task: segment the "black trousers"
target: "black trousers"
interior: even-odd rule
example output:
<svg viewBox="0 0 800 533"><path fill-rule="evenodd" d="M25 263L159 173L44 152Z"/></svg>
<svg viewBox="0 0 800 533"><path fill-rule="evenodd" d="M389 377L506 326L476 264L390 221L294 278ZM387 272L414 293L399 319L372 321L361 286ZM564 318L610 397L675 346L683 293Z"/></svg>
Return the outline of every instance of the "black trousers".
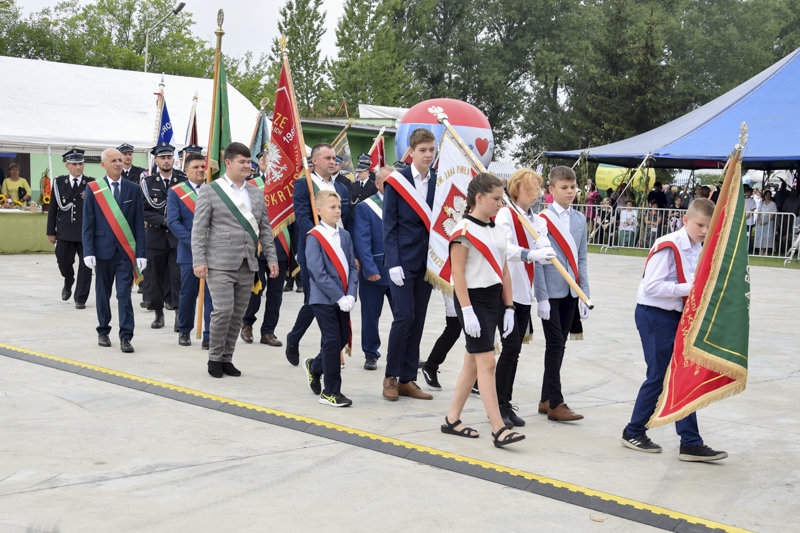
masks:
<svg viewBox="0 0 800 533"><path fill-rule="evenodd" d="M163 311L165 298L169 297L174 310L179 308L180 290L180 267L177 262L176 248L159 249L147 248L148 270L150 270L150 308L158 312Z"/></svg>
<svg viewBox="0 0 800 533"><path fill-rule="evenodd" d="M541 399L542 403L548 399L553 410L564 401L561 388L560 372L565 350L565 346L575 314L575 308L579 299L569 296L562 298L549 300L551 308L550 320L542 320L546 346L545 351L544 372Z"/></svg>
<svg viewBox="0 0 800 533"><path fill-rule="evenodd" d="M55 253L59 269L65 281L64 285L70 289L75 282L74 264L76 253L78 257L78 268L77 283L74 293L74 301L77 303L84 303L87 301L91 286L92 276L92 270L86 266L83 260L83 246L81 241L66 241L58 239L55 248Z"/></svg>
<svg viewBox="0 0 800 533"><path fill-rule="evenodd" d="M426 368L432 372L437 371L439 367L445 360L447 355L460 337L462 330L460 322L457 316L455 317L446 317L446 327L435 343L429 356L425 364Z"/></svg>
<svg viewBox="0 0 800 533"><path fill-rule="evenodd" d="M502 340L502 349L496 365L496 384L499 406L507 406L512 400L513 386L523 339L530 323L531 309L530 305L515 303L515 323L513 329L506 338Z"/></svg>
<svg viewBox="0 0 800 533"><path fill-rule="evenodd" d="M243 324L251 326L255 324L265 288L266 290L266 297L265 312L260 331L261 335L274 334L279 318L283 295L283 289L286 276L286 261L279 261L279 275L275 278L270 278L267 262L259 258L259 271L253 279L261 282L263 288L257 293L251 292L249 303L243 319Z"/></svg>

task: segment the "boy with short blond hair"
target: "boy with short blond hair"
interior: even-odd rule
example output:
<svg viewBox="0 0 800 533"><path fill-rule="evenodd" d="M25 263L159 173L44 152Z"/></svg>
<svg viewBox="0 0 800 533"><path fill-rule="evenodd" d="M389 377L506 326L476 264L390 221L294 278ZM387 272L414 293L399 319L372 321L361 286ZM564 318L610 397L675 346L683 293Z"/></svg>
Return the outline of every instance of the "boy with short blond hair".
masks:
<svg viewBox="0 0 800 533"><path fill-rule="evenodd" d="M647 369L646 378L639 391L630 421L623 432L621 442L628 448L649 453L658 453L662 450L660 446L652 442L646 434L646 424L654 413L658 399L662 392L664 379L672 357L675 339L684 306L684 300L690 293L698 260L715 207L711 200L697 197L683 217L684 227L657 240L648 257L638 291L635 320L642 344ZM696 412L675 423L677 433L681 436L679 460L702 462L724 459L728 453L714 450L704 444L697 427Z"/></svg>
<svg viewBox="0 0 800 533"><path fill-rule="evenodd" d="M309 291L308 300L321 331L321 346L319 354L314 359L308 358L303 361L302 367L306 375L309 388L319 399L319 403L336 407L350 406L353 402L341 393L340 351L350 342L351 336L349 311L355 306L358 278L351 237L348 231L337 226L342 211L340 194L323 188L315 195L314 205L321 222L307 233L305 250L310 282L304 289ZM324 391L320 382L324 375Z"/></svg>

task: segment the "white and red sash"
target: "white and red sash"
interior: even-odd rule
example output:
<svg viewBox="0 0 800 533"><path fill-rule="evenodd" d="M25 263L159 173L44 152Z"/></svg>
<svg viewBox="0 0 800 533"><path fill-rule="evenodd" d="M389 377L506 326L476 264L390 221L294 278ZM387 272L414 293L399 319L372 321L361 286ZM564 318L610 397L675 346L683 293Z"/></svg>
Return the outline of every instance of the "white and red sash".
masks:
<svg viewBox="0 0 800 533"><path fill-rule="evenodd" d="M576 282L580 283L577 264L578 260L578 253L577 246L568 226L563 222L555 211L547 208L541 215L546 221L549 234L551 234L565 255L571 267L575 277Z"/></svg>
<svg viewBox="0 0 800 533"><path fill-rule="evenodd" d="M516 211L506 206L513 221L514 229L515 245L531 250L535 249L535 242L523 226ZM534 278L534 266L532 262L525 261L524 264L527 275L532 287Z"/></svg>
<svg viewBox="0 0 800 533"><path fill-rule="evenodd" d="M644 278L646 271L647 265L654 254L667 248L672 249L674 255L678 280L682 284L687 282L687 276L685 271L682 257L678 245L670 239L665 239L655 244L648 255L642 277ZM683 297L684 305L686 301L686 297Z"/></svg>
<svg viewBox="0 0 800 533"><path fill-rule="evenodd" d="M487 232L481 231L481 227L466 218L461 220L455 228L449 241L452 242L459 237L465 237L481 254L491 267L498 278L498 283L503 283L503 261L499 251L496 245Z"/></svg>
<svg viewBox="0 0 800 533"><path fill-rule="evenodd" d="M340 278L345 296L347 295L347 290L349 275L349 264L345 254L341 246L327 231L323 231L318 227L314 227L307 234L312 235L319 241L322 248L333 264ZM352 325L350 321L350 335L348 343L348 354L352 348Z"/></svg>
<svg viewBox="0 0 800 533"><path fill-rule="evenodd" d="M431 208L427 204L426 200L412 183L404 176L398 172L393 172L384 182L389 184L405 199L418 215L424 223L429 233L432 226L433 216ZM435 186L432 180L428 186Z"/></svg>

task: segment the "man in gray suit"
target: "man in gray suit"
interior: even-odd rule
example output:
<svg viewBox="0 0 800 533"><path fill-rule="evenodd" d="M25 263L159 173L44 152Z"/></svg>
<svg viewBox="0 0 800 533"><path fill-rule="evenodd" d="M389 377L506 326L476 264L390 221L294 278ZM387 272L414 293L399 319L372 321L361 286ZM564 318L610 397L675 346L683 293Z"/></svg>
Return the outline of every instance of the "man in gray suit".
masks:
<svg viewBox="0 0 800 533"><path fill-rule="evenodd" d="M224 154L226 173L214 182L200 187L196 204L192 237L193 270L197 277L206 279L214 305L211 315L208 372L212 377L240 376L241 372L232 364L232 358L253 283L253 273L258 271L257 249L260 242L268 264L270 278L276 277L279 271L271 227L264 197L259 188L245 182L251 170L249 148L242 143L234 142L226 147Z"/></svg>
<svg viewBox="0 0 800 533"><path fill-rule="evenodd" d="M538 412L548 415L550 421L573 421L583 419L583 415L577 414L568 407L563 398L560 375L567 340L572 329L588 318L589 310L552 264L542 265L536 263L534 278L535 297L537 301L537 315L541 318L546 343L542 392ZM569 167L558 166L551 171L548 178L550 183L549 191L553 196L554 201L542 215L547 224L549 239L558 259L584 292L589 295L587 256L586 217L571 207L577 191L576 175Z"/></svg>

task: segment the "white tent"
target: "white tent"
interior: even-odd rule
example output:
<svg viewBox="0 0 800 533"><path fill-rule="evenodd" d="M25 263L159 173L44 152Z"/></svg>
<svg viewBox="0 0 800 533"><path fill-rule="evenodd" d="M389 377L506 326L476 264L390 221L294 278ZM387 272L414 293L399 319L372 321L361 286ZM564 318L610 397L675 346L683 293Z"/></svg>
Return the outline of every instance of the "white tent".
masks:
<svg viewBox="0 0 800 533"><path fill-rule="evenodd" d="M47 153L49 146L54 154L60 154L74 146L98 155L103 149L127 142L133 145L137 153L145 153L153 146L156 114L156 97L162 77L161 73L145 73L34 60L0 57L0 71L4 80L0 87L0 152ZM184 144L194 94L198 93L197 117L199 144L207 149L214 80L166 75L164 79L166 102L174 130L173 145L180 149ZM228 90L229 111L232 139L249 145L258 113L258 109L230 84Z"/></svg>

